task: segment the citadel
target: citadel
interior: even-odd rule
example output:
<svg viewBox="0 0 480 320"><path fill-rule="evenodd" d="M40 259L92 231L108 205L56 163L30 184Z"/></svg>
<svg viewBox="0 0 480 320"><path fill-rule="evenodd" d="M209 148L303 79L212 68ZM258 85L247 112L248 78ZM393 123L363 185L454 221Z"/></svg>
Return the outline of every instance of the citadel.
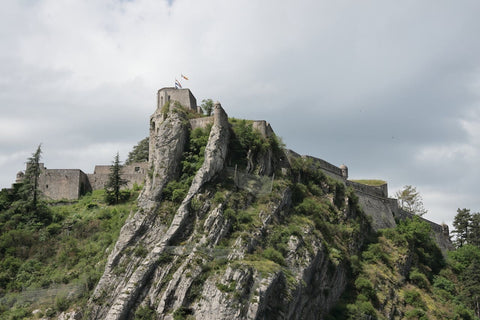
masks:
<svg viewBox="0 0 480 320"><path fill-rule="evenodd" d="M388 187L386 183L380 186L371 186L348 180L348 168L344 165L336 166L324 160L309 156L302 156L291 150L285 150L287 157L292 158L301 157L310 159L317 164L327 176L342 182L347 186L353 187L359 199L360 205L366 214L372 217L372 225L374 229L388 228L396 226L395 220L404 219L412 215L399 207L397 199L388 198ZM52 200L73 200L78 199L85 194L94 190L103 189L110 173L111 165L96 165L92 173L85 173L79 169L48 169L41 163L41 173L39 179L39 188L45 198ZM172 87L165 87L157 91L157 108L150 118L150 158L155 147L154 142L159 129L159 124L163 122L165 115L161 108L166 104L180 105L196 113L202 113L192 92L188 89L180 89ZM123 165L121 177L127 181L125 188L131 188L135 185L141 185L145 183L147 173L151 164L146 162ZM450 248L450 244L448 226L439 224L423 219L431 225L436 241L442 249ZM223 111L222 107L217 103L212 116L189 119L189 125L191 129L202 128L214 123ZM264 120L253 120L252 128L265 138L275 133L269 123ZM18 172L16 182L20 182L23 177L23 172ZM266 168L264 174L271 175L271 168Z"/></svg>

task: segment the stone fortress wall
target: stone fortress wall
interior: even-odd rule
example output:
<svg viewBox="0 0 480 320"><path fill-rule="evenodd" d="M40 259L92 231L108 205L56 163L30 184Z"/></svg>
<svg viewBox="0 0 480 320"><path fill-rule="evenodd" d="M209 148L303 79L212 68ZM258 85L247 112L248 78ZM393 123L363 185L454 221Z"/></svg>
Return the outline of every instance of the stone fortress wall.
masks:
<svg viewBox="0 0 480 320"><path fill-rule="evenodd" d="M359 199L359 203L364 212L371 217L372 226L376 231L385 228L392 228L396 226L396 221L404 220L408 218L411 218L415 215L402 209L399 205L397 199L388 197L388 186L386 183L380 186L371 186L362 184L348 180L348 168L344 165L337 167L321 159L309 156L302 156L300 157L312 159L327 176L343 182L348 187L352 187ZM448 226L444 224L441 225L420 217L420 219L430 224L435 239L440 248L444 251L453 249L450 239ZM301 156L290 150L288 155L296 157Z"/></svg>
<svg viewBox="0 0 480 320"><path fill-rule="evenodd" d="M91 187L87 175L79 169L48 169L44 167L43 162L40 166L41 171L38 182L40 191L46 198L58 200L61 199L77 199L88 191L91 191Z"/></svg>
<svg viewBox="0 0 480 320"><path fill-rule="evenodd" d="M52 200L74 200L79 198L88 192L95 190L103 189L108 179L110 172L111 165L97 165L93 174L87 174L79 169L47 169L42 162L40 165L39 185L39 189L45 198ZM123 188L131 188L136 184L141 186L144 182L148 167L148 162L134 163L122 167L121 177L128 182Z"/></svg>

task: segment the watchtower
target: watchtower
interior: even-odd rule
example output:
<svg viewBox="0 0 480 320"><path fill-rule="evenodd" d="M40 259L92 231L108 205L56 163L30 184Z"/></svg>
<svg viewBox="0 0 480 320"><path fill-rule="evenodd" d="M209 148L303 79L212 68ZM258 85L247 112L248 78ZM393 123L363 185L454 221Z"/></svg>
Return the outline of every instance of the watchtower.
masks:
<svg viewBox="0 0 480 320"><path fill-rule="evenodd" d="M159 90L157 94L157 106L160 110L167 102L175 101L179 103L183 106L192 110L196 112L197 110L197 104L196 99L193 95L189 89L177 89L173 87L166 87Z"/></svg>

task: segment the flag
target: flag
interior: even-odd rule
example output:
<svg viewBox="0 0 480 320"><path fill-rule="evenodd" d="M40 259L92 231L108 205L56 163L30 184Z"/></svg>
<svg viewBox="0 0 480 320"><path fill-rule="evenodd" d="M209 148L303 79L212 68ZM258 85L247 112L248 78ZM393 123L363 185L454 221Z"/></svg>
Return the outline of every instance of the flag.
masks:
<svg viewBox="0 0 480 320"><path fill-rule="evenodd" d="M175 80L175 87L176 89L180 88L181 90L182 86L181 84L176 78Z"/></svg>
<svg viewBox="0 0 480 320"><path fill-rule="evenodd" d="M185 79L185 80L189 80L185 75L181 74L181 77Z"/></svg>

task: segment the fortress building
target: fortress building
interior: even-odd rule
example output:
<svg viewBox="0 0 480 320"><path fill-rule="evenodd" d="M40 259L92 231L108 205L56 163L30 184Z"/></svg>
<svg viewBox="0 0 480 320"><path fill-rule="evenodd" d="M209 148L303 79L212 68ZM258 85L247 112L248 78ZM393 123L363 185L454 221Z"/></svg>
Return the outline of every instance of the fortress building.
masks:
<svg viewBox="0 0 480 320"><path fill-rule="evenodd" d="M289 170L289 159L301 157L310 159L328 176L341 182L347 187L353 188L358 196L360 205L365 213L372 218L372 225L374 229L390 228L396 225L396 220L401 220L413 215L399 207L397 200L388 197L388 187L386 183L380 186L371 186L348 180L348 168L344 164L338 167L322 159L298 154L291 150L285 150L286 159L282 159L285 163L281 165L282 172ZM107 165L97 165L92 174L87 174L79 169L46 169L42 163L39 184L40 189L45 197L52 200L69 199L77 199L89 191L103 189L108 179L111 166ZM196 99L189 89L176 89L172 87L166 87L157 91L157 108L150 118L150 160L152 161L152 150L155 151L155 138L162 123L165 119L164 106L168 103L171 108L177 108L178 104L195 112L199 112ZM128 182L126 187L131 188L134 184L143 185L150 163L144 162L123 166L121 177ZM431 225L437 242L443 249L451 246L448 235L448 227L439 225L424 219ZM213 124L220 111L224 112L221 107L215 108L214 116L206 117L200 117L189 120L191 130ZM261 120L251 122L254 129L266 138L274 134L273 130L268 122ZM270 175L273 171L271 165L266 165L263 174ZM19 172L16 179L21 181L23 172Z"/></svg>
<svg viewBox="0 0 480 320"><path fill-rule="evenodd" d="M193 95L189 89L177 89L173 87L166 87L161 89L157 93L157 107L162 108L167 102L171 102L175 101L179 103L183 106L189 108L197 113L198 110L196 98Z"/></svg>
<svg viewBox="0 0 480 320"><path fill-rule="evenodd" d="M111 165L99 165L95 166L94 172L89 174L84 173L81 169L48 169L40 162L40 172L38 184L39 189L44 197L51 200L73 200L78 199L85 194L94 190L103 189L108 180ZM128 182L125 188L132 188L135 184L140 185L144 183L148 165L145 161L141 163L133 163L122 167L121 177ZM17 173L17 183L19 183L23 177L23 172Z"/></svg>

